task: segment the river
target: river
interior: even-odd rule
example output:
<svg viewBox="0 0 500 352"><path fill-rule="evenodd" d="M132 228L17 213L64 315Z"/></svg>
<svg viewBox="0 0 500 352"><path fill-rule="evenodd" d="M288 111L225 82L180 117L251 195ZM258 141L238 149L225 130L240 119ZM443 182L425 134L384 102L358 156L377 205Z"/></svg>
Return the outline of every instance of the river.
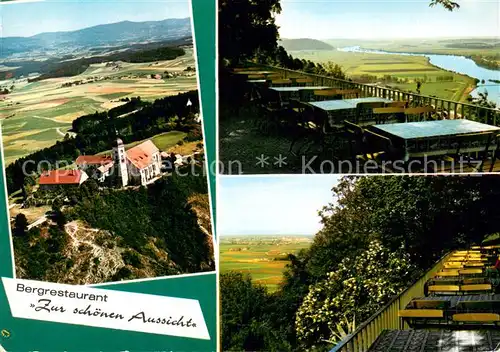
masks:
<svg viewBox="0 0 500 352"><path fill-rule="evenodd" d="M360 46L352 46L348 47L339 48L336 50L347 52L359 52L379 54L405 55L412 56L424 56L429 58L430 63L442 69L462 74L485 81L485 84L479 83L477 88L471 93L472 96L477 97L479 92L487 91L489 100L495 102L499 108L500 106L500 84L491 82L488 80L500 80L500 71L484 68L477 65L473 60L463 56L435 54L421 54L415 53L393 52L378 50L361 48Z"/></svg>

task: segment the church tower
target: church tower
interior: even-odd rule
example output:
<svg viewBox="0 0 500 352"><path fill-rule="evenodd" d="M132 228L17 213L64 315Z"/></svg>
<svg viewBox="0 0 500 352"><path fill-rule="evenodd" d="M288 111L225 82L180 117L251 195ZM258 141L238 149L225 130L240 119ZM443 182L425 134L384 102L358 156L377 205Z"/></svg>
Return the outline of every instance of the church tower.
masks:
<svg viewBox="0 0 500 352"><path fill-rule="evenodd" d="M126 158L125 147L122 140L118 138L115 145L113 147L113 159L118 172L118 177L121 181L122 188L128 185L128 174Z"/></svg>

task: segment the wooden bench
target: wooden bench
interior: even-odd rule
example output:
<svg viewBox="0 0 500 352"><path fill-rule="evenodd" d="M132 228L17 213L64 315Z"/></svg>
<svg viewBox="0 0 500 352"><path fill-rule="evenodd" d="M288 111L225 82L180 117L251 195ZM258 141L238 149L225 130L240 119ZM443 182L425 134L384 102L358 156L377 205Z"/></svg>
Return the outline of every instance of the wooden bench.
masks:
<svg viewBox="0 0 500 352"><path fill-rule="evenodd" d="M487 291L492 291L492 285L490 284L475 284L471 285L464 285L460 286L460 291L463 292L468 292Z"/></svg>
<svg viewBox="0 0 500 352"><path fill-rule="evenodd" d="M407 309L403 310L399 310L398 314L400 316L398 317L409 318L443 318L444 314L443 310L433 309Z"/></svg>
<svg viewBox="0 0 500 352"><path fill-rule="evenodd" d="M457 270L451 270L447 271L441 271L436 273L435 277L448 277L459 276L459 271Z"/></svg>
<svg viewBox="0 0 500 352"><path fill-rule="evenodd" d="M461 269L463 270L459 270L459 274L462 275L470 275L481 274L483 273L483 269Z"/></svg>
<svg viewBox="0 0 500 352"><path fill-rule="evenodd" d="M460 286L456 285L434 285L428 287L428 291L436 293L436 292L443 293L458 293L460 290Z"/></svg>
<svg viewBox="0 0 500 352"><path fill-rule="evenodd" d="M458 313L453 315L453 321L462 322L491 322L491 323L500 321L500 316L499 314L491 313Z"/></svg>

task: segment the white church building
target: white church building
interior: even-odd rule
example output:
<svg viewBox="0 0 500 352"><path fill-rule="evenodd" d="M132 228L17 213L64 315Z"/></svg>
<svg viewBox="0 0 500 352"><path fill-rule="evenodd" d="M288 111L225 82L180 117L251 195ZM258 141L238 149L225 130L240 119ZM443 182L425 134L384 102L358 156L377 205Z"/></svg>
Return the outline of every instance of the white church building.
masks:
<svg viewBox="0 0 500 352"><path fill-rule="evenodd" d="M145 185L157 178L161 173L161 156L160 151L151 140L146 141L126 151L122 140L118 138L113 148L113 159L114 163L117 168L118 176L121 180L123 187L127 186L131 181Z"/></svg>
<svg viewBox="0 0 500 352"><path fill-rule="evenodd" d="M156 179L161 173L161 152L151 140L146 141L138 145L126 150L122 140L118 138L113 146L112 152L112 156L80 156L76 161L78 169L85 171L91 168L95 169L94 177L103 182L112 172L116 172L122 186L124 187L130 184L136 184L147 185Z"/></svg>

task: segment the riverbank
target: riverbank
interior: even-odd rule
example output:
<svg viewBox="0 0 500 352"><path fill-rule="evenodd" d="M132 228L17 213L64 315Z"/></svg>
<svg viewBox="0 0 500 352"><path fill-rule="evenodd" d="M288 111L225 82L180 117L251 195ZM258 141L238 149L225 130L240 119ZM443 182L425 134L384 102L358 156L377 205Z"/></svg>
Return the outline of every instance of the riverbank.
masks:
<svg viewBox="0 0 500 352"><path fill-rule="evenodd" d="M442 69L436 65L432 64L429 59L423 56L415 56L395 54L386 54L382 55L373 53L340 51L336 50L328 51L295 51L289 53L294 57L305 59L320 63L331 61L340 65L351 79L364 83L376 83L380 85L389 86L408 92L416 93L418 81L422 82L421 94L459 101L466 102L468 94L476 88L476 81L472 78L465 75Z"/></svg>
<svg viewBox="0 0 500 352"><path fill-rule="evenodd" d="M488 82L499 77L500 71L486 69L477 65L473 60L463 56L436 54L429 54L409 52L396 52L385 50L375 49L368 49L357 46L352 46L337 49L346 52L380 55L390 57L388 56L416 57L427 58L430 64L442 70L450 72L460 75L464 75L475 80L474 84L477 88L471 91L472 97L477 97L480 92L488 92L488 99L500 106L500 85L491 84L485 85L479 85L479 82Z"/></svg>
<svg viewBox="0 0 500 352"><path fill-rule="evenodd" d="M478 66L485 69L492 70L500 70L500 62L492 60L486 59L490 57L495 53L485 54L473 54L468 51L461 51L456 49L452 50L445 50L441 49L431 50L417 50L415 51L399 49L394 49L386 50L374 47L367 47L363 46L364 49L374 51L379 51L389 53L396 53L416 55L439 55L460 56L472 60Z"/></svg>

